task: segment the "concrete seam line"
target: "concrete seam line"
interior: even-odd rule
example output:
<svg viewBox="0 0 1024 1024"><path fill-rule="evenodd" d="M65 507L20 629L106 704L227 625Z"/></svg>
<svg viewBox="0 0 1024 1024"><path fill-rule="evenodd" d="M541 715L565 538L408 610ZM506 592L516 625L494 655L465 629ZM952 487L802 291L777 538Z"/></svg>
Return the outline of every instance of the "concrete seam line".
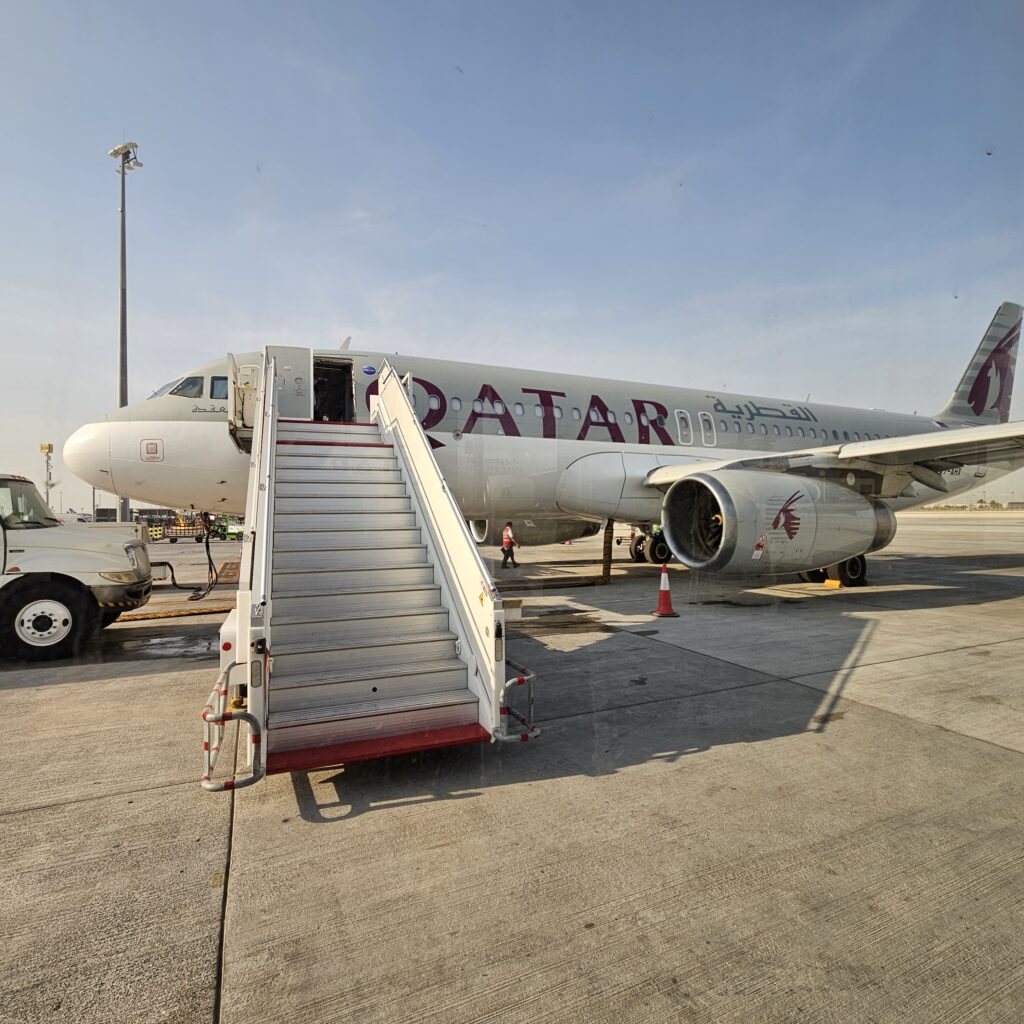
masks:
<svg viewBox="0 0 1024 1024"><path fill-rule="evenodd" d="M220 1024L222 1012L222 995L226 918L233 840L236 792L232 788L229 792L228 832L217 944L214 983L214 999L212 1013L212 1024ZM235 735L234 756L232 762L231 774L233 779L237 771L239 739L241 728L236 724ZM216 799L217 794L210 794Z"/></svg>

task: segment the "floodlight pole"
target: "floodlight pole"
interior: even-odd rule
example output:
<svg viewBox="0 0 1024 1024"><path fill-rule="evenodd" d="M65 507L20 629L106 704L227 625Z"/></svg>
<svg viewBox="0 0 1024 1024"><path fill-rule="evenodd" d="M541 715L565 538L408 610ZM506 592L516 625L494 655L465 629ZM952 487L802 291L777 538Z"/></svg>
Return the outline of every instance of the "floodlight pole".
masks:
<svg viewBox="0 0 1024 1024"><path fill-rule="evenodd" d="M128 142L109 150L109 155L120 160L118 171L120 175L120 277L119 300L119 343L117 364L118 386L118 407L123 409L128 403L127 364L127 307L126 284L126 191L125 180L127 171L142 166L137 157L137 145L133 142ZM118 504L118 522L130 522L129 498L121 497Z"/></svg>

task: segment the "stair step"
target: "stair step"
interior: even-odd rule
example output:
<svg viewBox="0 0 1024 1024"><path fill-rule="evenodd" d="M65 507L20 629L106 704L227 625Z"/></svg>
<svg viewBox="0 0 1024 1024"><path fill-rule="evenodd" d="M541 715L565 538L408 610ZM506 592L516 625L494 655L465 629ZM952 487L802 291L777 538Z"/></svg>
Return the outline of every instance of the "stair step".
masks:
<svg viewBox="0 0 1024 1024"><path fill-rule="evenodd" d="M322 470L329 469L335 472L357 470L361 472L378 471L397 471L397 460L393 454L385 454L389 449L363 449L367 454L353 454L356 449L332 448L328 447L303 449L278 446L275 458L275 479L288 479L280 475L282 471L307 470Z"/></svg>
<svg viewBox="0 0 1024 1024"><path fill-rule="evenodd" d="M312 421L304 422L296 422L278 421L277 440L302 438L327 439L381 441L380 428L375 424L342 424Z"/></svg>
<svg viewBox="0 0 1024 1024"><path fill-rule="evenodd" d="M363 642L377 638L386 639L395 634L431 636L448 632L448 609L438 605L433 608L348 614L340 613L329 619L297 620L280 620L275 611L272 626L273 645L276 652L283 647L290 649L296 645L314 645L315 649L332 648L354 642Z"/></svg>
<svg viewBox="0 0 1024 1024"><path fill-rule="evenodd" d="M394 482L353 480L354 470L351 475L347 473L341 476L333 475L328 479L299 481L277 481L274 488L275 499L300 498L310 501L325 501L338 498L346 499L357 498L401 498L407 495L406 485L400 479Z"/></svg>
<svg viewBox="0 0 1024 1024"><path fill-rule="evenodd" d="M442 633L395 636L339 644L331 643L321 647L318 643L304 643L272 644L275 677L290 677L315 673L335 672L343 667L346 671L415 664L421 666L426 663L455 658L456 635L448 630Z"/></svg>
<svg viewBox="0 0 1024 1024"><path fill-rule="evenodd" d="M329 531L363 529L376 527L383 530L412 528L416 527L416 516L411 510L401 511L364 511L355 512L319 513L275 513L274 520L275 534L294 531Z"/></svg>
<svg viewBox="0 0 1024 1024"><path fill-rule="evenodd" d="M299 514L307 516L313 513L328 514L336 514L350 512L359 512L376 515L382 513L411 511L411 499L407 496L352 495L334 496L309 495L305 496L282 496L275 491L275 513L279 518L281 514Z"/></svg>
<svg viewBox="0 0 1024 1024"><path fill-rule="evenodd" d="M281 679L276 673L272 677L270 691L271 713L305 708L310 709L361 701L374 701L392 697L420 695L466 688L468 675L467 666L459 659L451 658L414 666L396 665L372 669L358 669L342 672L309 673Z"/></svg>
<svg viewBox="0 0 1024 1024"><path fill-rule="evenodd" d="M280 752L347 741L388 737L410 732L476 724L479 716L478 699L467 689L449 693L407 697L328 708L312 709L306 712L282 712L280 718L271 713L267 738L269 752Z"/></svg>
<svg viewBox="0 0 1024 1024"><path fill-rule="evenodd" d="M354 529L326 531L287 531L274 534L274 557L276 565L279 552L300 551L317 551L363 549L372 547L421 545L421 534L419 529Z"/></svg>
<svg viewBox="0 0 1024 1024"><path fill-rule="evenodd" d="M267 774L298 771L306 772L321 768L355 762L489 740L492 735L476 721L470 723L374 735L364 738L271 752L267 755Z"/></svg>
<svg viewBox="0 0 1024 1024"><path fill-rule="evenodd" d="M340 569L329 569L290 571L281 571L276 565L273 578L273 591L275 598L275 607L278 598L289 598L293 596L343 594L366 590L372 592L405 588L434 583L433 567L429 563L421 562L412 564L378 567L355 567Z"/></svg>
<svg viewBox="0 0 1024 1024"><path fill-rule="evenodd" d="M378 583L370 585L354 586L347 590L304 592L287 594L274 586L273 625L275 629L280 625L307 622L324 622L347 616L372 612L405 612L440 608L440 585L430 582L422 584L386 585Z"/></svg>
<svg viewBox="0 0 1024 1024"><path fill-rule="evenodd" d="M292 457L335 457L356 458L394 458L394 447L390 442L357 440L351 441L336 439L277 439L277 456Z"/></svg>
<svg viewBox="0 0 1024 1024"><path fill-rule="evenodd" d="M343 471L327 466L318 465L311 467L290 467L278 459L275 468L275 489L285 485L296 485L313 484L326 487L346 487L351 485L398 484L405 486L400 470L392 466L388 468L356 468Z"/></svg>
<svg viewBox="0 0 1024 1024"><path fill-rule="evenodd" d="M373 547L367 546L357 549L340 548L331 550L320 549L310 550L275 550L273 557L275 584L279 574L310 573L308 574L377 570L383 571L394 568L407 568L429 566L426 555L426 546L422 544L408 544L385 547Z"/></svg>

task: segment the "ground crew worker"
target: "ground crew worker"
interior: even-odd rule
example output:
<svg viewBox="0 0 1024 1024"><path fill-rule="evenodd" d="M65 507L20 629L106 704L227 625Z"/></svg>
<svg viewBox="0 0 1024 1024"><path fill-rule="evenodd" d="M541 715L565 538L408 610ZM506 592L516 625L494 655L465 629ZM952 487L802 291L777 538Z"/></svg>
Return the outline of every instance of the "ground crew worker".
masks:
<svg viewBox="0 0 1024 1024"><path fill-rule="evenodd" d="M512 567L517 569L518 565L515 559L514 552L515 546L518 546L514 536L511 521L507 521L503 529L502 548L503 559L501 569L507 568L508 561L511 559Z"/></svg>

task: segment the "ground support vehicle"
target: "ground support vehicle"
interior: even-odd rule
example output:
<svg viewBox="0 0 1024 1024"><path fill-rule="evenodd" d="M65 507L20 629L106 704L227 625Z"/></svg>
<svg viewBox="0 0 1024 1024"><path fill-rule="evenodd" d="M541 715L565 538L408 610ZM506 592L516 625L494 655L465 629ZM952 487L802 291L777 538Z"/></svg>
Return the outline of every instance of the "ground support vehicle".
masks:
<svg viewBox="0 0 1024 1024"><path fill-rule="evenodd" d="M147 549L134 526L97 528L85 524L62 525L47 507L32 482L22 477L0 474L0 531L3 540L0 555L0 649L6 657L21 660L40 660L72 655L83 649L99 629L113 622L124 610L144 605L150 598L152 579Z"/></svg>

